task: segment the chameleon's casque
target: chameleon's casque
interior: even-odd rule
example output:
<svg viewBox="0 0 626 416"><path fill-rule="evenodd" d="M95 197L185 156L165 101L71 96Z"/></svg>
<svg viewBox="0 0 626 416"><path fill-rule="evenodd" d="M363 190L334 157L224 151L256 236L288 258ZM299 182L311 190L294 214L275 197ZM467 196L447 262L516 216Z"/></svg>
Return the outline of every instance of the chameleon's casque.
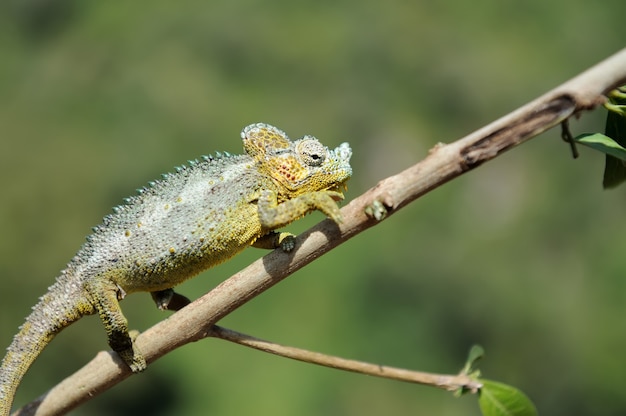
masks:
<svg viewBox="0 0 626 416"><path fill-rule="evenodd" d="M83 246L32 311L9 347L0 367L0 416L9 414L16 389L26 371L43 349L58 332L83 316L98 313L105 327L109 344L134 372L145 370L146 361L129 336L127 322L118 303L126 294L139 291L150 292L159 308L176 310L188 303L186 298L174 292L171 288L196 274L229 258L251 245L266 248L282 247L286 252L294 248L293 235L273 232L312 211L319 210L338 223L341 219L336 201L343 199L341 190L352 173L350 164L351 150L346 142L331 151L313 137L308 135L292 142L281 130L267 124L257 123L244 128L241 134L245 155L218 154L193 161L143 188L138 195L128 198L96 227Z"/></svg>

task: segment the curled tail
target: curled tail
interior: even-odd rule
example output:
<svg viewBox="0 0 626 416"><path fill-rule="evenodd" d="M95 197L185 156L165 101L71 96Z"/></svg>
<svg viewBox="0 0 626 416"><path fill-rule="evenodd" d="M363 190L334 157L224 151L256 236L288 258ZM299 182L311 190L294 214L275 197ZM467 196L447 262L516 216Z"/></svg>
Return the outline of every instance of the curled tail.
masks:
<svg viewBox="0 0 626 416"><path fill-rule="evenodd" d="M0 416L9 416L16 389L30 366L55 335L63 329L83 316L94 313L94 308L77 282L67 282L67 276L63 275L57 281L40 300L29 315L10 345L0 367Z"/></svg>

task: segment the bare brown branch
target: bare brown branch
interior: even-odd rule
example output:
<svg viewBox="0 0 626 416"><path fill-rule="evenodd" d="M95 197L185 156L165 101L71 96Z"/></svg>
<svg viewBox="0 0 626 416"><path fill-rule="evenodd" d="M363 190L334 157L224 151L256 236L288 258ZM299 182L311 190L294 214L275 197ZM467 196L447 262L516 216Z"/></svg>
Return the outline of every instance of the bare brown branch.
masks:
<svg viewBox="0 0 626 416"><path fill-rule="evenodd" d="M207 294L172 316L149 329L137 338L138 345L150 362L185 344L205 337L218 320L326 252L368 228L429 191L501 154L505 151L553 127L577 112L593 108L604 101L604 94L619 85L626 83L626 48L578 76L508 115L451 144L436 146L424 160L400 173L381 181L374 187L352 201L342 209L344 221L339 227L327 219L298 237L296 250L288 255L279 251L274 251L233 276ZM21 415L57 415L66 412L129 376L130 372L113 353L100 353L82 369L62 382L45 395L19 411Z"/></svg>
<svg viewBox="0 0 626 416"><path fill-rule="evenodd" d="M481 383L464 374L454 375L437 374L421 372L352 360L278 344L256 338L215 325L210 335L218 338L283 357L314 364L373 376L436 387L449 391L470 391L475 393L482 387Z"/></svg>

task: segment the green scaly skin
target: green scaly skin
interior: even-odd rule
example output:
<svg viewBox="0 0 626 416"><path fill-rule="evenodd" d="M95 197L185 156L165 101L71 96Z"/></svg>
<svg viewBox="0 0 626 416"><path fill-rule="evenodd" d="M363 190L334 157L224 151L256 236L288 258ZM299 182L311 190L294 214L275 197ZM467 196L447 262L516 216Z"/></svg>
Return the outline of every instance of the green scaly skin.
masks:
<svg viewBox="0 0 626 416"><path fill-rule="evenodd" d="M149 291L160 309L178 310L190 301L174 292L171 288L202 271L228 259L251 245L264 248L282 247L286 252L294 248L294 236L273 231L312 211L319 210L336 222L342 221L336 202L344 197L340 191L352 174L350 165L351 149L346 142L331 151L310 135L291 142L282 130L269 125L258 123L246 127L241 134L245 151L243 155L220 154L194 161L144 188L105 218L34 308L9 346L0 368L0 416L9 415L16 389L30 365L57 333L83 316L98 313L104 325L110 347L119 354L134 373L146 369L146 361L129 336L127 321L120 308L119 301L128 293Z"/></svg>

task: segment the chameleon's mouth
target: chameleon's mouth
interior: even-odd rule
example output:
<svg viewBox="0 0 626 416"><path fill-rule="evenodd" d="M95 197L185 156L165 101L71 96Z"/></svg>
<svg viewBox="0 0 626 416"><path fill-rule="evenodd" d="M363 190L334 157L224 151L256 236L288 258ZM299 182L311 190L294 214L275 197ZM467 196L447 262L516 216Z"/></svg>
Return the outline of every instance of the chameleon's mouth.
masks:
<svg viewBox="0 0 626 416"><path fill-rule="evenodd" d="M338 198L333 198L334 200L339 201L344 199L344 197L343 192L348 190L347 184L347 180L343 182L338 184L328 189L330 191L338 193L340 196L336 197Z"/></svg>

